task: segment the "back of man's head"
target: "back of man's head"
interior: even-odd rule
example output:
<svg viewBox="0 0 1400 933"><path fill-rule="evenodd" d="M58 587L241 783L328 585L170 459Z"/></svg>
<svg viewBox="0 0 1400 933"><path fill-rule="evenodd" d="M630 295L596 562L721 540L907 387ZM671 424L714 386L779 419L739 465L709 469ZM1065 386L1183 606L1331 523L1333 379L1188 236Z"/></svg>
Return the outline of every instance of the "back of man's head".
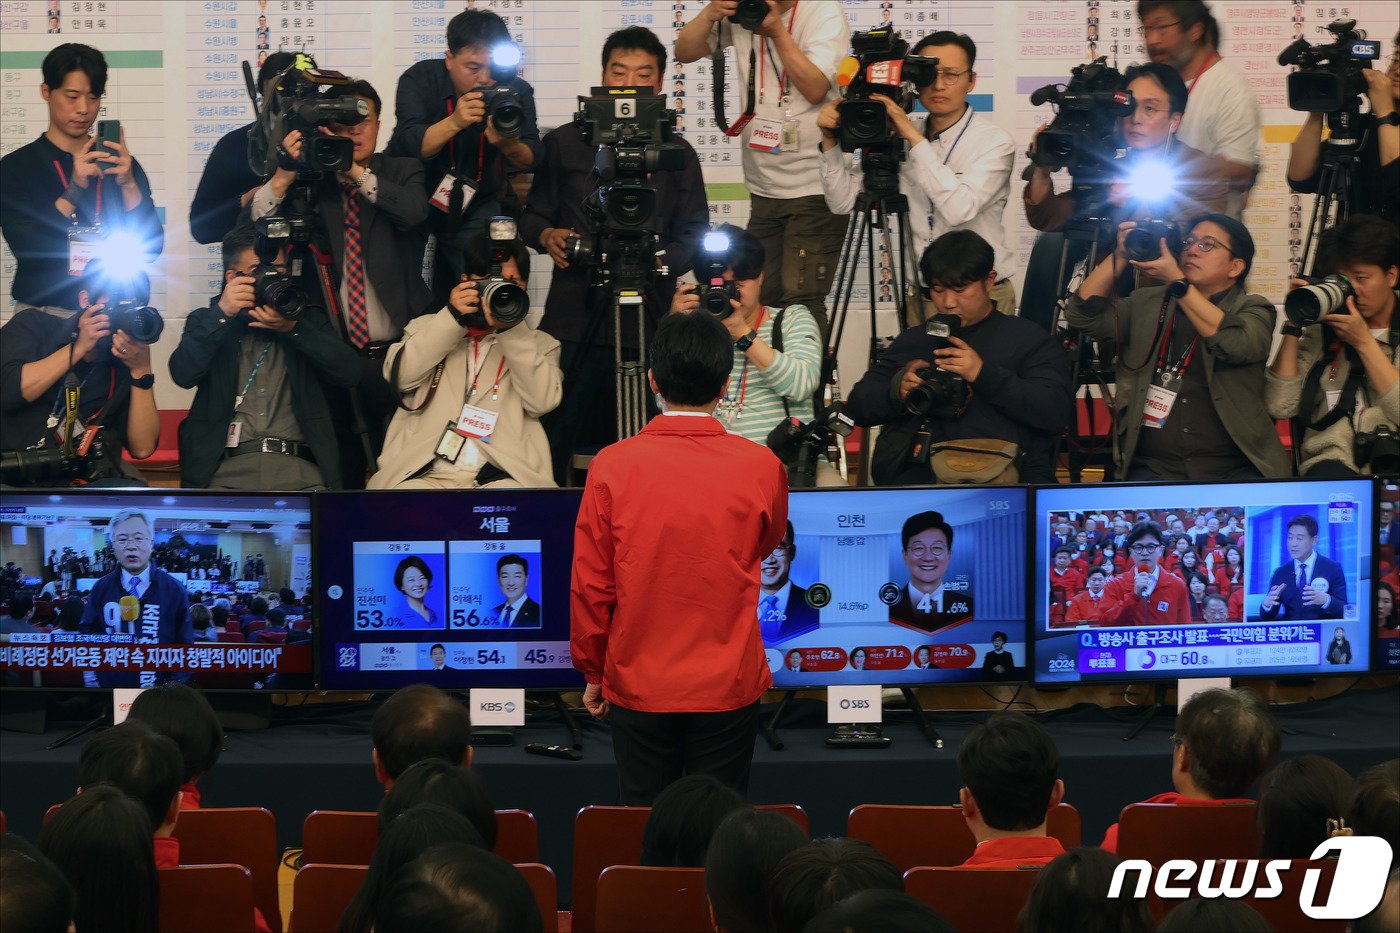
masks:
<svg viewBox="0 0 1400 933"><path fill-rule="evenodd" d="M9 603L9 614L11 618L18 620L27 619L33 612L35 608L35 598L30 590L18 590L12 594Z"/></svg>
<svg viewBox="0 0 1400 933"><path fill-rule="evenodd" d="M270 54L259 68L257 78L257 85L259 89L265 90L269 81L288 68L295 62L296 58L294 53L278 51Z"/></svg>
<svg viewBox="0 0 1400 933"><path fill-rule="evenodd" d="M12 833L5 833L0 838L0 930L30 933L66 933L73 920L75 907L74 891L60 870L31 843Z"/></svg>
<svg viewBox="0 0 1400 933"><path fill-rule="evenodd" d="M857 892L872 889L899 891L903 889L901 874L896 866L866 842L842 838L816 840L788 854L775 868L770 891L770 909L774 930L800 930L815 916L834 904Z"/></svg>
<svg viewBox="0 0 1400 933"><path fill-rule="evenodd" d="M129 720L143 722L157 732L170 737L181 751L184 767L183 781L189 782L210 771L223 751L224 732L217 715L204 695L185 684L171 682L142 691L133 702L129 714Z"/></svg>
<svg viewBox="0 0 1400 933"><path fill-rule="evenodd" d="M710 841L705 863L705 880L706 892L719 927L732 933L747 933L769 929L769 890L773 873L777 865L787 854L809 843L807 835L791 818L773 811L745 808L732 813L719 825Z"/></svg>
<svg viewBox="0 0 1400 933"><path fill-rule="evenodd" d="M1390 843L1394 859L1400 864L1400 757L1372 767L1359 776L1347 816L1348 823L1357 835L1371 835L1383 837Z"/></svg>
<svg viewBox="0 0 1400 933"><path fill-rule="evenodd" d="M449 843L432 847L398 874L386 897L374 928L381 933L416 933L425 929L444 933L537 933L542 930L542 918L529 886L512 864L485 849L463 843Z"/></svg>
<svg viewBox="0 0 1400 933"><path fill-rule="evenodd" d="M814 917L803 929L803 933L913 933L954 933L954 927L940 914L927 904L907 892L879 889L870 889L853 894Z"/></svg>
<svg viewBox="0 0 1400 933"><path fill-rule="evenodd" d="M1092 931L1123 933L1147 933L1153 929L1153 919L1144 902L1131 897L1109 898L1108 893L1117 866L1122 860L1115 854L1096 847L1080 847L1058 856L1039 872L1029 896L1019 915L1016 928L1019 933L1088 933Z"/></svg>
<svg viewBox="0 0 1400 933"><path fill-rule="evenodd" d="M382 776L393 782L411 765L426 758L439 758L449 762L466 764L470 748L471 730L470 714L466 707L436 687L428 684L416 684L399 690L376 711L371 722L371 739Z"/></svg>
<svg viewBox="0 0 1400 933"><path fill-rule="evenodd" d="M1214 799L1242 797L1271 764L1280 747L1280 730L1264 700L1258 695L1247 690L1218 688L1199 692L1180 709L1176 725L1176 740L1182 744L1189 758L1189 776L1199 789Z"/></svg>
<svg viewBox="0 0 1400 933"><path fill-rule="evenodd" d="M183 780L184 765L179 748L169 737L156 732L144 722L129 720L96 735L84 745L79 756L79 787L84 788L101 783L108 783L120 789L139 803L150 819L153 833L164 824Z"/></svg>
<svg viewBox="0 0 1400 933"><path fill-rule="evenodd" d="M255 596L250 599L248 604L249 610L254 616L265 617L269 607L268 601L264 598L260 596Z"/></svg>
<svg viewBox="0 0 1400 933"><path fill-rule="evenodd" d="M659 324L650 349L650 371L658 392L666 402L677 405L702 406L718 400L723 391L733 367L733 341L724 327L715 317L707 313L696 312L687 314L674 313L666 315Z"/></svg>
<svg viewBox="0 0 1400 933"><path fill-rule="evenodd" d="M1023 714L997 713L971 729L964 738L958 752L958 765L963 783L975 802L983 822L991 828L1005 832L1024 832L1033 830L1045 822L1057 782L1058 750L1053 740L1043 727Z"/></svg>
<svg viewBox="0 0 1400 933"><path fill-rule="evenodd" d="M641 858L641 865L656 867L702 867L705 863L708 847L716 829L728 814L745 806L743 799L735 790L709 775L693 774L681 778L664 789L655 800L644 830Z"/></svg>
<svg viewBox="0 0 1400 933"><path fill-rule="evenodd" d="M475 770L437 758L429 758L417 762L405 769L393 783L380 804L378 820L380 834L384 835L396 817L405 810L421 804L436 804L465 816L478 830L487 848L494 847L498 833L497 817L484 781Z"/></svg>

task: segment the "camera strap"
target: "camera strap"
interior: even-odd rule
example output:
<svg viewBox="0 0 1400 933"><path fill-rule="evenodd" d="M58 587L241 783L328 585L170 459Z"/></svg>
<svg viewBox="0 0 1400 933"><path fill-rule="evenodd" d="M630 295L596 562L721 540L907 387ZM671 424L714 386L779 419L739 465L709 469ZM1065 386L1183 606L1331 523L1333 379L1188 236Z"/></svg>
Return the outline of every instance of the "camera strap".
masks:
<svg viewBox="0 0 1400 933"><path fill-rule="evenodd" d="M1293 420L1294 450L1299 450L1303 435L1308 431L1324 431L1344 418L1349 418L1355 410L1357 395L1361 388L1364 372L1359 356L1354 349L1348 346L1343 350L1339 341L1333 346L1331 354L1314 365L1306 377L1298 414ZM1347 359L1349 370L1336 405L1315 421L1308 422L1315 407L1324 370L1329 368L1335 373L1336 367L1342 355Z"/></svg>
<svg viewBox="0 0 1400 933"><path fill-rule="evenodd" d="M390 365L390 370L388 378L389 385L393 388L398 405L405 411L412 413L420 411L427 407L434 397L445 368L445 359L437 363L430 381L428 391L422 402L416 406L409 406L403 402L404 391L399 388L399 374L403 353L401 352L395 355Z"/></svg>
<svg viewBox="0 0 1400 933"><path fill-rule="evenodd" d="M786 308L777 309L773 319L771 347L774 351L779 353L783 352L782 323ZM783 395L782 401L786 418L791 418L789 396Z"/></svg>
<svg viewBox="0 0 1400 933"><path fill-rule="evenodd" d="M102 206L102 184L103 176L99 175L94 181L95 191L95 203L94 216L100 218ZM69 188L69 183L59 159L54 159L52 163L65 192ZM75 209L79 206L74 204Z"/></svg>
<svg viewBox="0 0 1400 933"><path fill-rule="evenodd" d="M745 111L732 126L726 120L724 108L725 80L725 62L724 49L717 44L716 49L712 56L712 88L713 114L716 125L725 136L733 138L740 136L755 114L756 51L752 44L750 50L746 105Z"/></svg>

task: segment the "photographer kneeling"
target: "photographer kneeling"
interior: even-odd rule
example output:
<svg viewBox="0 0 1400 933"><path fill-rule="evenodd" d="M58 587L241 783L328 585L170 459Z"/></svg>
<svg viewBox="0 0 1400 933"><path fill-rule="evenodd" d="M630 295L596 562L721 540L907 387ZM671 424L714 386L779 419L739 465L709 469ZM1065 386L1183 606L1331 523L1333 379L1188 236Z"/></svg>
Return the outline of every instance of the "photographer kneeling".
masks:
<svg viewBox="0 0 1400 933"><path fill-rule="evenodd" d="M764 445L775 427L792 417L810 425L814 414L813 397L819 380L822 352L817 323L806 305L794 304L781 309L763 305L759 300L764 281L765 249L760 240L745 231L727 224L707 235L695 263L700 285L679 285L670 310L685 313L702 310L719 317L734 344L734 363L723 396L714 413L730 432ZM836 485L841 479L823 468L821 485Z"/></svg>
<svg viewBox="0 0 1400 933"><path fill-rule="evenodd" d="M1068 357L1041 327L1020 317L994 313L991 292L997 280L993 248L978 234L962 229L939 236L924 253L919 266L938 314L926 325L917 325L901 334L851 391L846 410L860 426L885 425L875 448L871 474L876 485L909 485L936 482L1054 483L1054 442L1068 421L1073 403Z"/></svg>
<svg viewBox="0 0 1400 933"><path fill-rule="evenodd" d="M554 487L548 441L538 418L558 406L563 392L559 341L527 324L529 253L510 219L498 216L489 222L487 231L469 239L464 258L466 271L442 310L410 320L401 342L390 348L384 367L385 378L404 398L389 427L379 470L370 480L367 488L464 488L484 486Z"/></svg>
<svg viewBox="0 0 1400 933"><path fill-rule="evenodd" d="M1294 419L1300 475L1313 477L1336 478L1400 472L1396 433L1400 423L1400 324L1396 286L1399 278L1400 234L1395 225L1374 215L1356 215L1322 234L1315 272L1342 277L1290 292L1284 305L1290 317L1276 358L1266 374L1265 397L1272 417ZM1309 322L1300 328L1299 318Z"/></svg>

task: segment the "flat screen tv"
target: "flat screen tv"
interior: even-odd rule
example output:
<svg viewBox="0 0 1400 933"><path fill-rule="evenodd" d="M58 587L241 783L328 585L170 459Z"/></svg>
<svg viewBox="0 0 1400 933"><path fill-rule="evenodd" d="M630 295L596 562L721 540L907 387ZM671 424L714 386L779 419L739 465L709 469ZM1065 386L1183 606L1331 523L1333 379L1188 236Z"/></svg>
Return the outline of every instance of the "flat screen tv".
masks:
<svg viewBox="0 0 1400 933"><path fill-rule="evenodd" d="M1372 661L1374 670L1392 672L1400 669L1400 598L1400 531L1400 485L1391 479L1380 486L1379 520L1377 524L1378 578L1375 597L1376 627L1376 639L1373 645Z"/></svg>
<svg viewBox="0 0 1400 933"><path fill-rule="evenodd" d="M582 688L582 676L573 668L569 648L569 593L574 525L581 497L580 490L482 490L469 492L406 491L325 493L317 496L317 597L321 620L320 683L325 690L391 690L414 682L430 682L449 690L477 687Z"/></svg>
<svg viewBox="0 0 1400 933"><path fill-rule="evenodd" d="M1282 677L1361 673L1369 668L1373 635L1374 549L1377 484L1368 479L1316 481L1300 480L1235 483L1135 485L1100 484L1038 488L1033 495L1034 573L1032 680L1039 684L1142 681L1196 677Z"/></svg>
<svg viewBox="0 0 1400 933"><path fill-rule="evenodd" d="M48 492L6 492L0 502L0 565L5 571L0 677L6 687L89 688L150 686L168 679L211 690L308 689L312 684L314 615L306 601L312 584L311 498L304 495L201 491L67 489ZM29 618L15 618L11 610L30 601L34 608Z"/></svg>

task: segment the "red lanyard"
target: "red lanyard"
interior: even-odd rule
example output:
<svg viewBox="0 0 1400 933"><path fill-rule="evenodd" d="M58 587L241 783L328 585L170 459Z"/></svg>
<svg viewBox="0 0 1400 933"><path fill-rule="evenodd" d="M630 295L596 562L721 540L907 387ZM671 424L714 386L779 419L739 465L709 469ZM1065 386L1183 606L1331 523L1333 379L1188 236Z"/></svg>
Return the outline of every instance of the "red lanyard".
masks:
<svg viewBox="0 0 1400 933"><path fill-rule="evenodd" d="M764 69L765 50L768 44L767 38L754 35L755 41L759 40L758 58L760 101L763 97L763 92L766 81L766 73ZM780 99L787 97L787 72L786 67L779 73L776 60L773 66L779 85ZM799 2L799 1L793 5L789 20L788 30L791 35Z"/></svg>
<svg viewBox="0 0 1400 933"><path fill-rule="evenodd" d="M478 160L477 171L475 180L479 184L482 180L484 161L484 149L486 144L484 126L481 134L478 139ZM449 154L453 169L457 171L457 162L455 150L456 133L449 141ZM450 117L454 113L456 98L448 98L446 104L447 113Z"/></svg>
<svg viewBox="0 0 1400 933"><path fill-rule="evenodd" d="M469 401L474 398L481 369L477 364L477 357L480 339L472 337L471 383L467 397ZM498 399L498 388L505 366L505 360L503 355L498 366L491 392L493 401ZM482 364L486 363L484 358Z"/></svg>
<svg viewBox="0 0 1400 933"><path fill-rule="evenodd" d="M1192 80L1188 86L1187 93L1189 97L1196 84L1204 73L1217 62L1222 59L1218 52L1213 52L1201 70Z"/></svg>
<svg viewBox="0 0 1400 933"><path fill-rule="evenodd" d="M1162 340L1158 361L1158 371L1162 372L1165 363L1176 314L1173 314L1168 321ZM1167 371L1169 373L1181 374L1186 370L1191 361L1200 338L1198 334L1192 341L1175 368Z"/></svg>
<svg viewBox="0 0 1400 933"><path fill-rule="evenodd" d="M739 413L742 413L745 395L746 395L747 376L749 365L749 361L746 351L742 370L736 406ZM757 331L763 322L766 311L766 308L760 307L759 317L753 326L753 330Z"/></svg>
<svg viewBox="0 0 1400 933"><path fill-rule="evenodd" d="M101 177L99 176L96 182L96 202L95 215L100 221L101 209L102 192L101 183ZM64 190L68 188L68 181L59 160L55 158L52 163L58 175ZM75 209L79 206L74 204Z"/></svg>

